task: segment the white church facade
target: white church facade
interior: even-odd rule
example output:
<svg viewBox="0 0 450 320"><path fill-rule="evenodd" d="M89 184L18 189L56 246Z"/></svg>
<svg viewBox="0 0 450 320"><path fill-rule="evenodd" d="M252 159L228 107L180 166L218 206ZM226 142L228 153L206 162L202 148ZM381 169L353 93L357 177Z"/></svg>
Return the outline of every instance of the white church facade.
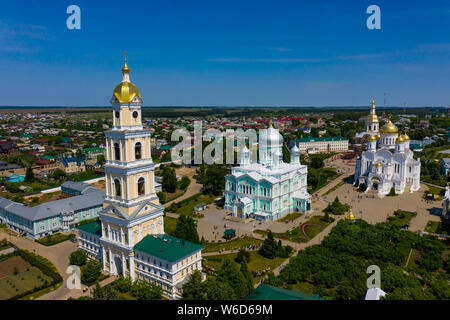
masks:
<svg viewBox="0 0 450 320"><path fill-rule="evenodd" d="M376 190L379 196L388 195L393 187L396 194L401 194L406 191L411 192L417 191L420 187L420 172L421 166L420 159L414 159L412 150L410 150L410 139L407 134L399 134L398 128L394 125L390 119L378 130L378 120L375 114L371 113L370 118L366 125L366 131L371 133L367 141L366 150L357 158L356 163L354 179L354 184L357 185L365 184L367 193L370 190ZM371 112L376 110L372 102Z"/></svg>
<svg viewBox="0 0 450 320"><path fill-rule="evenodd" d="M232 167L232 173L226 176L225 187L225 209L231 211L233 216L244 219L249 218L260 220L275 220L289 213L297 211L306 212L310 210L311 204L311 197L307 190L307 166L300 164L300 150L295 144L291 150L291 163L283 163L282 156L283 137L271 124L267 130L263 130L259 137L259 149L260 160L252 163L249 149L245 146L241 151L239 166Z"/></svg>

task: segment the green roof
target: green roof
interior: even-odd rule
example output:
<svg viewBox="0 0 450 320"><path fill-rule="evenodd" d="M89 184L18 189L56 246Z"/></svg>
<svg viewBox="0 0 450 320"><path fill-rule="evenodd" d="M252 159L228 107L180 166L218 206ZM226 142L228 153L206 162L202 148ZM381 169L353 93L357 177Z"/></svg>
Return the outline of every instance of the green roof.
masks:
<svg viewBox="0 0 450 320"><path fill-rule="evenodd" d="M235 234L235 229L226 229L224 233L224 234L228 235L226 234L231 234L229 235L234 234Z"/></svg>
<svg viewBox="0 0 450 320"><path fill-rule="evenodd" d="M101 223L98 219L98 221L96 221L78 226L77 228L81 230L101 237L102 235L101 227Z"/></svg>
<svg viewBox="0 0 450 320"><path fill-rule="evenodd" d="M142 252L165 260L170 262L174 262L179 260L203 248L203 246L184 240L173 237L166 234L160 235L149 235L143 238L140 242L135 245L134 249Z"/></svg>
<svg viewBox="0 0 450 320"><path fill-rule="evenodd" d="M169 151L173 148L172 147L171 145L162 145L158 148L161 150L165 151Z"/></svg>
<svg viewBox="0 0 450 320"><path fill-rule="evenodd" d="M43 157L42 155L42 159L49 160L55 159L55 156L48 155L44 155Z"/></svg>
<svg viewBox="0 0 450 320"><path fill-rule="evenodd" d="M340 141L349 140L345 138L340 136L334 137L315 137L307 136L309 137L298 139L297 138L296 142L305 142L324 141Z"/></svg>
<svg viewBox="0 0 450 320"><path fill-rule="evenodd" d="M250 295L245 298L245 300L324 300L317 294L313 295L294 290L289 290L268 285L261 283Z"/></svg>
<svg viewBox="0 0 450 320"><path fill-rule="evenodd" d="M96 153L105 152L106 149L101 147L93 147L89 148L85 148L81 151L84 153Z"/></svg>

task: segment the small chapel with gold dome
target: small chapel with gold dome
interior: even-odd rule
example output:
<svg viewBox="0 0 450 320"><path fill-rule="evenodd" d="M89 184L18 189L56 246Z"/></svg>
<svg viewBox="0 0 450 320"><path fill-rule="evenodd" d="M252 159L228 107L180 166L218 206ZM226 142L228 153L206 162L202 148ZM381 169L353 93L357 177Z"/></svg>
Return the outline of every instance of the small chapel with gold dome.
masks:
<svg viewBox="0 0 450 320"><path fill-rule="evenodd" d="M410 137L405 133L400 133L396 125L391 121L390 117L382 127L378 129L378 119L375 113L374 101L372 101L371 113L366 124L366 131L370 133L366 146L366 150L357 158L356 163L354 179L354 185L365 185L365 192L372 190L377 191L378 195L383 196L389 194L393 188L396 194L402 194L405 190L409 192L417 191L420 187L420 170L421 166L420 159L414 159L413 152L410 148Z"/></svg>

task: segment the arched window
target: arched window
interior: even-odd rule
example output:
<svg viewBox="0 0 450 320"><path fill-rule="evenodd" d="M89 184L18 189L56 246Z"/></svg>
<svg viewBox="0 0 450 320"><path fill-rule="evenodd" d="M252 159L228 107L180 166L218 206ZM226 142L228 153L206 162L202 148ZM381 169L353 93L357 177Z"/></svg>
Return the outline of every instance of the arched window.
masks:
<svg viewBox="0 0 450 320"><path fill-rule="evenodd" d="M138 183L138 195L142 195L145 194L145 182L144 178L140 177L142 178L139 178Z"/></svg>
<svg viewBox="0 0 450 320"><path fill-rule="evenodd" d="M117 179L114 180L115 191L115 195L119 197L121 196L121 185L119 180Z"/></svg>
<svg viewBox="0 0 450 320"><path fill-rule="evenodd" d="M114 143L115 161L116 160L120 161L120 147L118 143Z"/></svg>
<svg viewBox="0 0 450 320"><path fill-rule="evenodd" d="M135 158L136 160L141 159L142 155L141 150L141 143L139 142L138 141L135 145Z"/></svg>

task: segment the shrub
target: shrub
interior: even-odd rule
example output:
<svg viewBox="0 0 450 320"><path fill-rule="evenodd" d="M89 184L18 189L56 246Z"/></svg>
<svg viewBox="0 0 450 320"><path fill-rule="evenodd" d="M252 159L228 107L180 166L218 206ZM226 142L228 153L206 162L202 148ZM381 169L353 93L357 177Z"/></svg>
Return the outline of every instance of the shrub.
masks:
<svg viewBox="0 0 450 320"><path fill-rule="evenodd" d="M250 260L250 254L247 250L243 249L239 250L239 251L235 260L236 262L242 264L240 263L244 262L248 264Z"/></svg>
<svg viewBox="0 0 450 320"><path fill-rule="evenodd" d="M69 259L71 265L74 265L81 266L87 263L87 253L83 250L78 249L70 254Z"/></svg>

